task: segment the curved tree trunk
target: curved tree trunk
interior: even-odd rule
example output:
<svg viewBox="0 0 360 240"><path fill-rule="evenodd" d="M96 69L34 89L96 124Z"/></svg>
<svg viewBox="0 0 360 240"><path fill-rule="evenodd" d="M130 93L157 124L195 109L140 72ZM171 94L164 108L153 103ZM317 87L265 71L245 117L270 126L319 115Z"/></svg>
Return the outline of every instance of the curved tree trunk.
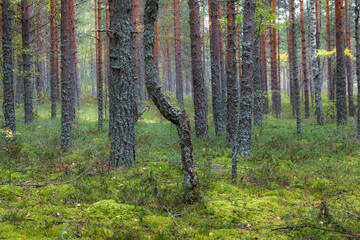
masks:
<svg viewBox="0 0 360 240"><path fill-rule="evenodd" d="M133 58L132 60L133 53L132 24L132 13L131 8L132 4L132 0L109 0L110 16L110 30L113 34L110 38L110 72L109 85L113 88L110 92L110 99L113 112L113 123L111 136L110 161L110 166L117 167L121 165L134 165L136 160L135 157L135 115L137 114L135 106L134 95ZM152 59L154 72L156 74L155 70L154 59ZM154 51L152 48L152 56Z"/></svg>
<svg viewBox="0 0 360 240"><path fill-rule="evenodd" d="M15 114L14 91L13 61L12 56L12 20L10 4L10 0L3 0L1 7L2 7L2 36L3 72L3 90L4 102L3 104L4 110L5 128L11 130L15 135L16 131Z"/></svg>
<svg viewBox="0 0 360 240"><path fill-rule="evenodd" d="M182 169L184 173L184 197L186 202L191 203L200 199L199 187L200 185L192 155L193 147L191 141L190 124L189 119L185 111L174 107L167 101L166 96L162 93L161 89L158 85L158 81L154 66L154 23L156 19L158 10L158 0L147 0L145 8L144 25L145 25L144 36L145 67L145 72L146 86L151 98L163 116L171 122L176 125L180 139L181 157L183 167Z"/></svg>
<svg viewBox="0 0 360 240"><path fill-rule="evenodd" d="M241 80L240 112L239 117L239 123L238 140L234 147L233 157L232 162L232 181L236 183L237 177L237 156L238 152L242 157L249 157L251 149L251 142L252 130L251 126L252 116L252 104L253 100L252 93L253 65L253 51L254 39L255 17L255 13L256 5L254 0L245 0L243 9L244 13L244 19L248 19L244 23L243 27L242 62L243 68Z"/></svg>
<svg viewBox="0 0 360 240"><path fill-rule="evenodd" d="M343 9L343 0L335 0L335 4L336 34L336 97L337 119L337 125L347 124L347 115L346 94L346 81L344 47L344 32Z"/></svg>

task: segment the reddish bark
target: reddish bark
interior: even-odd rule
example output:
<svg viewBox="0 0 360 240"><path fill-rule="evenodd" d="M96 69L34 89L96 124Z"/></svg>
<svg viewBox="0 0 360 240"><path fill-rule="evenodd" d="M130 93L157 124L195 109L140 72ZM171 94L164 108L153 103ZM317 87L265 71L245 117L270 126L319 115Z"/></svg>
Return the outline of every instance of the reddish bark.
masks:
<svg viewBox="0 0 360 240"><path fill-rule="evenodd" d="M241 75L242 71L241 60L241 43L240 28L240 24L241 23L237 24L237 38L238 54L237 52L238 56L238 79L239 79L238 83L239 87L241 83ZM239 16L240 12L240 10L238 7L237 9L237 13Z"/></svg>
<svg viewBox="0 0 360 240"><path fill-rule="evenodd" d="M154 28L155 36L154 41L155 39L154 52L154 56L155 66L157 74L159 73L158 67L159 45L159 40L158 25L158 21L156 21L155 24ZM136 45L136 42L135 43Z"/></svg>
<svg viewBox="0 0 360 240"><path fill-rule="evenodd" d="M237 84L237 70L236 45L235 41L236 31L239 31L239 24L235 30L235 15L236 17L235 8L235 0L227 1L227 52L226 56L227 74L227 136L227 142L234 144L236 140L236 136L238 123L237 104L238 95Z"/></svg>
<svg viewBox="0 0 360 240"><path fill-rule="evenodd" d="M221 28L221 23L219 26L219 39L220 65L220 80L221 86L222 102L225 103L226 101L226 76L225 71L226 71L225 67L224 52L224 47L223 32ZM218 1L218 16L219 20L222 19L222 1Z"/></svg>
<svg viewBox="0 0 360 240"><path fill-rule="evenodd" d="M346 75L344 49L344 30L343 7L343 0L335 0L335 14L336 24L335 22L336 30L336 98L337 120L337 125L347 124L347 117L346 94Z"/></svg>
<svg viewBox="0 0 360 240"><path fill-rule="evenodd" d="M58 96L58 91L57 93L58 85L58 80L59 82L57 68L58 57L56 49L58 35L57 37L57 20L56 22L57 9L55 0L51 0L50 3L51 18L50 27L50 75L51 107L51 118L56 118L56 104Z"/></svg>
<svg viewBox="0 0 360 240"><path fill-rule="evenodd" d="M166 39L167 43L167 65L168 83L168 90L170 93L170 95L173 95L173 89L172 72L172 59L171 50L170 39L171 37L170 30L171 29L167 28L167 35Z"/></svg>
<svg viewBox="0 0 360 240"><path fill-rule="evenodd" d="M347 76L347 87L348 93L349 111L349 115L353 117L354 115L355 117L355 108L353 94L353 72L352 61L349 56L345 56L345 60ZM348 48L350 52L351 50L351 41L350 24L348 10L349 6L348 4L348 0L345 0L345 15L344 13L345 19L345 48Z"/></svg>
<svg viewBox="0 0 360 240"><path fill-rule="evenodd" d="M277 35L276 28L272 28L271 31L270 41L271 49L270 47L271 59L271 83L272 97L272 101L273 111L274 111L277 118L281 118L281 104L280 83L278 77L278 72L277 67L278 69L277 58ZM272 14L276 14L275 10L276 8L276 0L272 0ZM275 20L273 20L273 24L275 24Z"/></svg>

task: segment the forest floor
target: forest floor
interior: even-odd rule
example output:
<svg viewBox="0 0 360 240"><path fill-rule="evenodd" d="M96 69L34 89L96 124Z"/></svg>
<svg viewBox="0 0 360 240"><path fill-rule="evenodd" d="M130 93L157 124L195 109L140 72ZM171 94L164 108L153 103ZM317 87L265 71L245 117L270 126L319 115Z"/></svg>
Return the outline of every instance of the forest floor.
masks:
<svg viewBox="0 0 360 240"><path fill-rule="evenodd" d="M263 127L254 129L251 159L239 159L239 182L231 185L231 147L225 144L225 136L216 137L211 123L209 139L197 139L193 136L194 158L198 168L203 201L188 206L182 202L182 174L177 133L175 127L162 118L154 106L149 104L150 110L146 111L136 125L136 136L137 166L112 170L108 168L108 158L110 146L107 130L97 131L97 106L93 103L84 104L83 110L77 113L78 119L73 125L73 148L71 152L65 152L60 149L60 116L55 120L50 120L50 105L40 105L34 124L24 126L22 109L17 109L19 136L5 141L7 133L3 133L0 140L0 239L240 239L360 239L360 144L355 135L355 120L351 118L348 126L338 127L328 119L325 126L317 126L314 118L303 121L303 136L300 140L296 134L296 122L291 116L289 103L284 104L283 119L275 119L269 115L265 118ZM192 107L188 98L186 108L193 120Z"/></svg>

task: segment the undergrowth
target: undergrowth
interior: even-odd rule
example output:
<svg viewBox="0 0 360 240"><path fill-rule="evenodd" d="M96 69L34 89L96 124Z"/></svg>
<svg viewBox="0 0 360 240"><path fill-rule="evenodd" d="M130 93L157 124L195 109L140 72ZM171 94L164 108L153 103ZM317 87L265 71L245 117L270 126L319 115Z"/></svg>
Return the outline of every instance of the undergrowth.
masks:
<svg viewBox="0 0 360 240"><path fill-rule="evenodd" d="M108 161L110 142L107 131L97 131L96 106L89 101L77 114L78 118L73 125L73 151L65 152L60 149L60 119L50 120L50 105L39 105L36 121L30 125L23 125L22 110L17 108L17 127L19 134L10 138L6 132L1 132L0 151L0 239L196 239L343 239L360 238L360 150L353 123L343 127L336 127L330 118L325 126L317 126L314 119L303 121L303 138L296 137L295 121L291 116L289 104L285 103L284 119L275 119L269 115L264 120L264 126L253 130L252 155L250 159L239 159L239 180L235 185L230 182L232 147L226 145L225 136L216 137L211 123L209 139L197 139L193 136L194 156L200 178L203 201L192 205L183 204L181 163L176 128L161 117L155 107L149 103L150 110L146 111L136 125L136 142L137 166L108 169ZM186 108L193 121L191 101L187 98Z"/></svg>

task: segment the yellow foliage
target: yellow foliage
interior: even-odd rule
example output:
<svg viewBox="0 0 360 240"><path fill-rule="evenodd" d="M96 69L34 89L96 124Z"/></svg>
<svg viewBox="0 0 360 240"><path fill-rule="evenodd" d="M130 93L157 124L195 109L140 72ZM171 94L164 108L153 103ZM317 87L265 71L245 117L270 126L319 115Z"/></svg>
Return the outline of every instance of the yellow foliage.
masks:
<svg viewBox="0 0 360 240"><path fill-rule="evenodd" d="M317 52L317 56L331 57L332 55L336 53L336 49L335 47L332 51L328 51L323 49L319 49ZM351 52L347 47L344 51L345 55L349 56L351 58L349 59L355 60L355 58L351 53Z"/></svg>

